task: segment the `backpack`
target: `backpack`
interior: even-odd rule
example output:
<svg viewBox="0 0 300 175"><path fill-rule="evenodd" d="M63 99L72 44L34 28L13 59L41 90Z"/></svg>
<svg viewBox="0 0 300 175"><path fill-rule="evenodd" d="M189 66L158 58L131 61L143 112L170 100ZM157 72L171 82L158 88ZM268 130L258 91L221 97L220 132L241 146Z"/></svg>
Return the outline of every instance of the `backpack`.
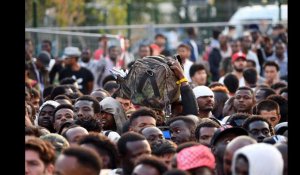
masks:
<svg viewBox="0 0 300 175"><path fill-rule="evenodd" d="M142 58L136 60L127 74L124 79L120 81L120 87L119 92L123 95L130 98L133 104L138 105L150 107L154 109L164 109L170 104L178 100L180 93L180 86L176 82L178 80L173 71L172 71L167 63L172 60L172 58L168 58L162 55L157 56L149 56Z"/></svg>

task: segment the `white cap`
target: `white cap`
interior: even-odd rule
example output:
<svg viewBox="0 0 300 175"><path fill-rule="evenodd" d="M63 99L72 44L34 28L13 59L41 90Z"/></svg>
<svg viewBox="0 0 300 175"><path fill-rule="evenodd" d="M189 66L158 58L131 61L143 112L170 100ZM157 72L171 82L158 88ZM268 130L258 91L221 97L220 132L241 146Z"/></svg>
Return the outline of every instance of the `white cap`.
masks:
<svg viewBox="0 0 300 175"><path fill-rule="evenodd" d="M74 47L70 46L71 47L67 47L64 49L63 58L64 59L70 56L73 56L80 57L81 53L81 52L78 47Z"/></svg>
<svg viewBox="0 0 300 175"><path fill-rule="evenodd" d="M197 100L198 97L207 96L213 96L214 98L214 94L213 92L209 87L205 86L198 86L194 88L193 91L194 94Z"/></svg>

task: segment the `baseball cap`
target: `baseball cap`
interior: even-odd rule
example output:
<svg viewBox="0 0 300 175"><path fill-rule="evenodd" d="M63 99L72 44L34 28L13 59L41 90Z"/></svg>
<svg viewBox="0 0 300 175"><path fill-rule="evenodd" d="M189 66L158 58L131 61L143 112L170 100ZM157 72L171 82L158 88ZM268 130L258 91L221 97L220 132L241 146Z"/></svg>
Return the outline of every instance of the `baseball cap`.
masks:
<svg viewBox="0 0 300 175"><path fill-rule="evenodd" d="M78 47L74 47L70 46L71 47L67 47L64 49L63 58L64 59L71 56L80 57L81 53L81 52Z"/></svg>
<svg viewBox="0 0 300 175"><path fill-rule="evenodd" d="M232 58L232 62L234 62L239 58L243 58L245 61L247 59L245 54L241 52L236 52L238 53L233 54Z"/></svg>
<svg viewBox="0 0 300 175"><path fill-rule="evenodd" d="M283 122L278 124L274 127L275 133L275 134L279 135L283 135L286 130L288 130L288 122Z"/></svg>
<svg viewBox="0 0 300 175"><path fill-rule="evenodd" d="M214 156L209 148L203 145L196 145L198 146L194 146L186 148L180 151L177 155L177 168L181 170L189 170L195 168L203 167L207 167L213 170L214 170L215 166L215 160Z"/></svg>
<svg viewBox="0 0 300 175"><path fill-rule="evenodd" d="M37 60L39 60L46 68L49 67L50 62L51 58L50 54L46 51L43 51L38 55Z"/></svg>
<svg viewBox="0 0 300 175"><path fill-rule="evenodd" d="M217 130L213 136L211 140L211 144L212 146L216 145L216 144L218 141L219 140L226 135L230 133L235 134L237 136L244 135L248 135L248 133L245 129L238 127L233 127L230 125L226 125L222 126L223 127L217 129Z"/></svg>
<svg viewBox="0 0 300 175"><path fill-rule="evenodd" d="M194 94L197 100L198 97L207 96L213 96L214 98L214 94L213 92L209 87L205 86L198 86L194 88L193 91Z"/></svg>

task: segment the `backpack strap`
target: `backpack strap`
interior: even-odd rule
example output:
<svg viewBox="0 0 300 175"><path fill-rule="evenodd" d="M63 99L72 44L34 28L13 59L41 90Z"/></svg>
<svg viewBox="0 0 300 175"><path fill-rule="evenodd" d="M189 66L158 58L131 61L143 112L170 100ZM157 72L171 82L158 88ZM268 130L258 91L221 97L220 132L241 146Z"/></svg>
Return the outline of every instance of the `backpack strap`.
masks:
<svg viewBox="0 0 300 175"><path fill-rule="evenodd" d="M157 85L155 75L154 77L154 72L151 70L147 70L143 75L137 87L137 91L140 93L141 93L144 85L147 79L149 78L150 80L151 85L154 92L154 94L156 97L160 97L159 89Z"/></svg>

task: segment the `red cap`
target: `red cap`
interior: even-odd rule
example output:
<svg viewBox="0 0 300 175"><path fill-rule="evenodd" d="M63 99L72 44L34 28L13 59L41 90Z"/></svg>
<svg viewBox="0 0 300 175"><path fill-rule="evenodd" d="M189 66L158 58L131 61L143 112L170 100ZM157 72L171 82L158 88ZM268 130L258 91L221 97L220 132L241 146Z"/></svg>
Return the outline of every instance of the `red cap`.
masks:
<svg viewBox="0 0 300 175"><path fill-rule="evenodd" d="M203 145L197 145L199 146L194 146L186 148L181 151L177 154L177 165L178 169L183 170L189 170L194 168L205 167L203 166L208 167L213 170L214 170L215 166L215 160L214 156L209 148Z"/></svg>
<svg viewBox="0 0 300 175"><path fill-rule="evenodd" d="M246 60L246 55L245 54L241 52L236 52L238 53L233 54L232 58L232 62L234 62L239 58L244 58L242 59Z"/></svg>

